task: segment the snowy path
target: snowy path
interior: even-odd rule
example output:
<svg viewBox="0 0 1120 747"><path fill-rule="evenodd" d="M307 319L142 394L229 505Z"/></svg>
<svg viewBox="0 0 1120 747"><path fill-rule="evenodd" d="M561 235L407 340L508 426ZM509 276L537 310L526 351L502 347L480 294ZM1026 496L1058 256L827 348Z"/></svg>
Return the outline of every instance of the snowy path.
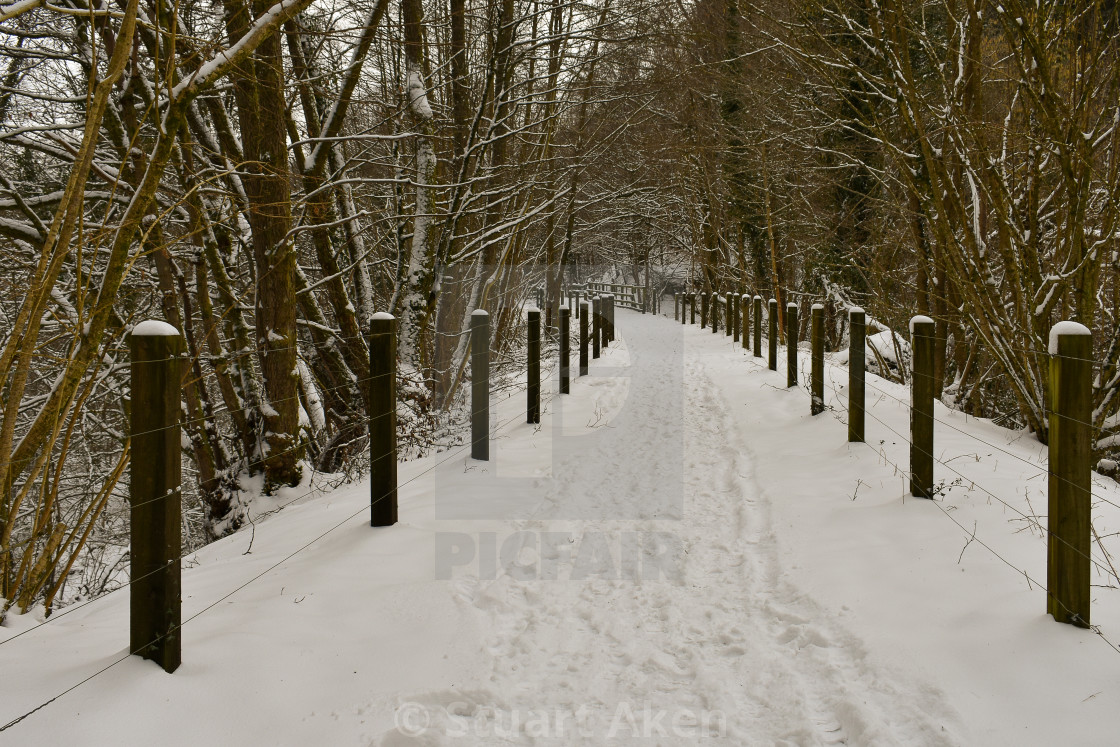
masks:
<svg viewBox="0 0 1120 747"><path fill-rule="evenodd" d="M684 333L651 316L624 315L624 346L634 370L617 369L623 384L612 388L599 381L594 410L615 412L610 453L595 461L591 480L579 480L575 497L567 484L562 496L587 499L595 514L616 517L571 521L572 512L553 494L542 501L530 499L540 517L519 521L506 532L519 531L528 546L526 579L503 573L495 580L462 579L455 585L459 599L478 617L477 628L488 631L485 650L493 663L488 683L468 694L456 689L401 695L403 701L421 704L429 715L450 709L468 721L441 720L432 731L466 735L448 742L490 744L494 734L530 743L534 716L544 743L612 738L618 743L692 744L701 736L724 737L734 744L951 744L939 715L948 711L930 690L898 681L868 665L860 643L836 624L782 575L766 503L760 500L742 438L722 393L709 376L703 354L683 356ZM658 579L638 580L624 537L636 537L631 546L653 537L677 551L660 559ZM541 580L543 564L530 562L555 550L548 533L566 537L572 548L556 562L558 580ZM677 463L679 484L651 485L650 472L664 469L683 444L684 460ZM593 567L600 573L581 573L580 559L603 559L607 547L613 557ZM557 735L557 722L565 713L574 715L564 735ZM413 740L390 732L384 744L411 744ZM553 463L553 475L572 475L571 465ZM587 453L564 456L588 464ZM519 718L522 731L515 737L509 732ZM682 374L688 384L680 403Z"/></svg>

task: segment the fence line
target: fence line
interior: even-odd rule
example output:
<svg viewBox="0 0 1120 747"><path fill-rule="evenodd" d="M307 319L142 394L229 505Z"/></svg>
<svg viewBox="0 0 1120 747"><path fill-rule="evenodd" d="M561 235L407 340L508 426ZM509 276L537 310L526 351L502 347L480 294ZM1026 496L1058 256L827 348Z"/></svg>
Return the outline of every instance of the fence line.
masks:
<svg viewBox="0 0 1120 747"><path fill-rule="evenodd" d="M931 447L927 448L906 437L872 413L868 413L874 419L897 436L912 449L912 465L914 451L930 461L940 464L963 480L968 480L973 487L977 487L1017 514L1028 523L1032 523L1044 532L1044 539L1047 533L1057 542L1094 565L1106 575L1110 574L1120 582L1120 576L1112 564L1110 555L1098 541L1100 549L1109 567L1102 566L1100 561L1092 557L1092 550L1087 554L1074 546L1072 543L1042 527L1037 516L1028 515L1011 505L976 481L968 477L935 455ZM914 412L912 405L871 384L867 384L884 396ZM1016 457L1033 467L1040 470L1040 474L1047 474L1060 482L1070 483L1049 469L1044 470L1032 462ZM978 437L950 426L954 430L970 437L986 445L1004 452L1011 456L1016 456ZM1099 498L1110 505L1120 508L1118 504L1090 492L1090 496ZM831 387L838 396L842 396L835 387ZM930 497L927 495L920 495L911 491L917 497ZM930 472L929 482L932 488L932 472ZM849 396L849 409L851 409L851 400ZM928 441L932 445L932 435ZM931 414L930 428L933 423ZM912 429L915 427L912 419Z"/></svg>
<svg viewBox="0 0 1120 747"><path fill-rule="evenodd" d="M931 347L922 355L915 351L912 361L913 372L910 378L910 386L916 400L925 395L929 395L929 421L926 427L929 431L921 442L914 438L908 439L873 413L868 414L911 447L911 491L915 496L933 498L932 465L935 461L963 480L968 480L973 487L977 487L1028 522L1028 526L1035 526L1042 530L1047 541L1048 585L1037 584L1047 592L1047 611L1058 621L1094 629L1115 650L1120 650L1101 634L1100 629L1089 624L1089 568L1095 566L1098 571L1120 582L1120 577L1112 563L1111 557L1093 528L1088 516L1088 502L1083 506L1074 500L1080 493L1064 493L1068 484L1088 497L1102 497L1091 492L1091 483L1086 479L1086 485L1062 477L1058 472L1063 464L1069 464L1063 469L1079 471L1083 467L1091 477L1091 468L1086 454L1074 452L1068 458L1063 452L1055 451L1061 445L1051 441L1051 465L1046 471L1051 478L1050 489L1052 504L1055 489L1069 497L1059 498L1059 509L1066 511L1064 521L1073 522L1076 530L1078 521L1085 522L1084 537L1079 528L1071 540L1064 535L1073 531L1068 524L1059 524L1064 529L1060 535L1054 527L1054 507L1051 506L1048 528L1043 528L1037 516L1027 515L976 481L969 478L933 453L932 429L934 424L931 387L923 387L918 378L929 375L932 368ZM919 316L911 322L913 338L926 338L925 345L931 346L933 321ZM1055 332L1060 340L1071 339L1070 345L1064 345L1063 349L1067 351L1074 342L1085 346L1089 330L1080 327L1080 331ZM794 345L795 336L791 335L787 351L789 368L798 366ZM1093 556L1090 534L1094 536L1104 559L1103 563ZM910 405L880 389L873 387L888 397L915 412L915 405ZM814 355L813 366L814 378L824 372L816 370L819 365L823 370L823 360L819 364ZM912 416L911 429L922 435L922 429ZM920 478L916 471L920 469L927 473L919 485L913 481ZM903 474L908 474L880 453L882 458ZM1082 567L1077 563L1069 564L1071 560L1078 558L1088 563ZM793 382L796 372L787 371L787 377ZM1058 354L1051 359L1060 362L1063 356ZM973 436L976 440L998 449L978 437ZM770 368L775 369L773 362L776 356L772 355ZM1088 425L1085 421L1071 418L1075 422ZM839 396L843 396L833 385L832 390ZM1051 417L1059 417L1061 413L1051 412ZM771 335L774 328L773 316L771 316ZM772 336L770 341L773 352L775 341ZM1023 571L1030 582L1037 583ZM1059 459L1058 466L1054 466L1054 459ZM1115 507L1114 502L1101 498ZM958 527L964 528L950 516ZM792 304L786 311L793 312ZM1060 381L1051 386L1061 386ZM1081 356L1078 361L1088 360ZM772 313L776 304L771 304ZM1038 465L1028 462L1033 468ZM849 396L849 410L852 403ZM819 341L814 340L814 348Z"/></svg>
<svg viewBox="0 0 1120 747"><path fill-rule="evenodd" d="M186 625L293 558L367 510L365 503L357 510L303 545L181 622L171 630L139 647L134 647L127 653L23 714L0 726L0 732L5 731L124 661L141 650L158 642L165 637L180 630ZM470 441L453 451L444 458L371 501L371 507L392 496L399 490L474 447ZM0 645L6 644L27 633L40 629L47 624L102 598L96 597L53 616L36 627L25 630L3 641ZM492 439L507 426L524 417L519 413L489 429L488 440ZM321 490L321 487L311 489L269 512L274 513ZM558 390L550 395L540 406L546 406L563 393ZM545 372L549 376L561 366L559 362ZM122 588L130 587L142 578L131 579ZM180 561L196 551L179 555Z"/></svg>
<svg viewBox="0 0 1120 747"><path fill-rule="evenodd" d="M157 569L148 573L133 577L108 593L96 596L68 606L52 614L36 626L20 631L0 641L0 648L25 635L36 631L113 593L131 587L134 583L148 578L162 570ZM176 424L128 434L130 438L158 433L166 430L209 420L210 416L183 420ZM239 464L243 470L263 466L267 459L292 453L304 448L300 443L292 447L265 457ZM278 512L298 501L326 488L327 486L311 487L308 492L301 494L266 512L263 516ZM153 498L129 504L130 509L148 506L174 497L181 492L181 485L178 489ZM351 384L358 385L398 376L400 371L369 376L353 380ZM185 354L144 361L147 363L181 361L188 360L189 356ZM371 425L384 418L395 417L395 412L368 416L365 421ZM188 558L201 548L194 548L171 558L170 562L178 562ZM549 377L559 368L555 363L546 368L545 375ZM319 472L312 467L311 483ZM221 414L226 411L212 411L211 415ZM508 387L503 385L495 388L500 390ZM369 335L363 334L362 339L369 339ZM376 460L371 457L371 468ZM298 395L289 399L300 399ZM546 402L552 402L552 396Z"/></svg>

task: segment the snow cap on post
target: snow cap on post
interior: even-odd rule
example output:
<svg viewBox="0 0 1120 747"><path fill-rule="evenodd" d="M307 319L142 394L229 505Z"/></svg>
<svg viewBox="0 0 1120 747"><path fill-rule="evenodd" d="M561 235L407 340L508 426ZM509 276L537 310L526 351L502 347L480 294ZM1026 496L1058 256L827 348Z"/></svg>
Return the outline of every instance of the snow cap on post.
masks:
<svg viewBox="0 0 1120 747"><path fill-rule="evenodd" d="M179 331L173 326L165 322L157 320L146 320L136 325L132 330L131 335L136 336L180 336Z"/></svg>
<svg viewBox="0 0 1120 747"><path fill-rule="evenodd" d="M534 305L530 305L524 308L527 313L534 313L532 312L540 313L540 309Z"/></svg>
<svg viewBox="0 0 1120 747"><path fill-rule="evenodd" d="M794 308L798 307L796 306L798 305L794 302L788 302L787 305L787 309Z"/></svg>
<svg viewBox="0 0 1120 747"><path fill-rule="evenodd" d="M484 309L477 309L472 312L472 316L489 316L488 312Z"/></svg>
<svg viewBox="0 0 1120 747"><path fill-rule="evenodd" d="M814 303L811 308L815 311L818 310L824 310L824 305L820 303Z"/></svg>
<svg viewBox="0 0 1120 747"><path fill-rule="evenodd" d="M755 295L753 299L762 300L762 298L760 295Z"/></svg>
<svg viewBox="0 0 1120 747"><path fill-rule="evenodd" d="M911 335L913 335L915 326L918 324L934 324L934 320L927 316L921 315L916 315L909 321L909 330Z"/></svg>
<svg viewBox="0 0 1120 747"><path fill-rule="evenodd" d="M1058 355L1058 340L1059 336L1068 335L1092 335L1091 330L1087 327L1079 323L1071 321L1060 321L1053 326L1050 332L1049 339L1048 351L1050 355Z"/></svg>
<svg viewBox="0 0 1120 747"><path fill-rule="evenodd" d="M850 314L865 313L863 307L853 306L848 309L849 316Z"/></svg>

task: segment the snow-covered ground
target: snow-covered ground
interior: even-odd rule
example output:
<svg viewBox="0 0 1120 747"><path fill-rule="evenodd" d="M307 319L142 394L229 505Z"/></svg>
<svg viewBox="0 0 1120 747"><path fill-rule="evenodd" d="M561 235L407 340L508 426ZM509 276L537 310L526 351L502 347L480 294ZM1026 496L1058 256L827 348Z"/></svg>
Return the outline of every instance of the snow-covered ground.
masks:
<svg viewBox="0 0 1120 747"><path fill-rule="evenodd" d="M907 389L869 376L867 445L846 443L844 367L827 368L827 413L811 418L808 396L722 335L619 309L619 339L565 397L548 399L540 426L525 425L521 393L494 402L492 462L472 462L464 449L401 465L400 525L368 528L368 491L363 485L312 495L189 558L183 573L183 666L173 675L126 653L128 597L122 590L38 625L26 616L0 629L0 726L63 694L0 735L4 744L696 744L1115 744L1120 723L1120 618L1120 593L1103 573L1095 577L1093 620L1102 634L1056 623L1044 614L1045 548L1045 449L1029 437L937 407L937 479L945 488L935 503L907 496ZM1120 492L1108 480L1095 480L1094 524L1106 548L1117 550Z"/></svg>

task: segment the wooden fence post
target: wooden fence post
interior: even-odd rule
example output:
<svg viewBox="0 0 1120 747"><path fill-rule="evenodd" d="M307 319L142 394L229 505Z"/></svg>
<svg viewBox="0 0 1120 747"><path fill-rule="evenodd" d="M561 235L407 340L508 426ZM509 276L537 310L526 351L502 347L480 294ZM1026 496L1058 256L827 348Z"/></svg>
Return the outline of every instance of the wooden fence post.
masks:
<svg viewBox="0 0 1120 747"><path fill-rule="evenodd" d="M707 327L709 304L708 292L701 292L701 321L700 325L702 330Z"/></svg>
<svg viewBox="0 0 1120 747"><path fill-rule="evenodd" d="M579 376L584 376L588 374L588 363L589 323L588 315L589 313L589 304L585 301L581 301L579 305L580 309L579 322L580 322L579 367Z"/></svg>
<svg viewBox="0 0 1120 747"><path fill-rule="evenodd" d="M611 340L611 310L613 299L613 294L609 293L601 297L600 312L602 317L600 326L601 336L601 341L600 345L601 349L607 349Z"/></svg>
<svg viewBox="0 0 1120 747"><path fill-rule="evenodd" d="M731 302L731 323L730 327L733 339L733 343L739 342L741 322L740 307L740 300L741 294L733 293L730 298Z"/></svg>
<svg viewBox="0 0 1120 747"><path fill-rule="evenodd" d="M825 408L823 396L824 392L824 306L820 304L813 304L811 311L811 415L817 415L824 412Z"/></svg>
<svg viewBox="0 0 1120 747"><path fill-rule="evenodd" d="M528 309L527 342L528 370L527 393L527 423L534 424L540 424L540 369L541 333L540 320L541 312L537 309Z"/></svg>
<svg viewBox="0 0 1120 747"><path fill-rule="evenodd" d="M369 343L370 371L369 400L371 404L369 419L371 527L390 526L398 522L398 503L396 397L397 351L396 320L391 314L380 312L371 316Z"/></svg>
<svg viewBox="0 0 1120 747"><path fill-rule="evenodd" d="M744 293L739 296L739 334L743 335L743 349L748 352L750 348L750 297Z"/></svg>
<svg viewBox="0 0 1120 747"><path fill-rule="evenodd" d="M181 664L181 443L180 406L183 339L174 327L161 321L146 321L137 325L129 336L131 363L130 447L132 468L130 472L131 534L130 565L130 653L155 661L169 674Z"/></svg>
<svg viewBox="0 0 1120 747"><path fill-rule="evenodd" d="M933 498L934 444L934 370L935 322L927 316L915 316L909 321L912 341L911 422L911 494L916 497Z"/></svg>
<svg viewBox="0 0 1120 747"><path fill-rule="evenodd" d="M798 307L796 303L787 303L786 312L787 370L787 387L795 387L798 382L798 342L799 336Z"/></svg>
<svg viewBox="0 0 1120 747"><path fill-rule="evenodd" d="M1051 329L1049 346L1050 360L1050 400L1049 431L1047 611L1058 621L1086 628L1090 622L1090 574L1092 437L1093 345L1090 329L1074 322L1060 322Z"/></svg>
<svg viewBox="0 0 1120 747"><path fill-rule="evenodd" d="M689 293L690 324L695 325L696 323L696 292Z"/></svg>
<svg viewBox="0 0 1120 747"><path fill-rule="evenodd" d="M710 311L711 329L713 334L717 334L719 329L720 309L720 295L718 291L712 294Z"/></svg>
<svg viewBox="0 0 1120 747"><path fill-rule="evenodd" d="M488 313L484 310L478 309L472 312L471 327L472 417L472 459L489 461L489 332Z"/></svg>
<svg viewBox="0 0 1120 747"><path fill-rule="evenodd" d="M849 309L849 336L850 340L848 365L849 371L849 393L848 442L863 442L865 438L865 346L866 315L863 309L856 307Z"/></svg>
<svg viewBox="0 0 1120 747"><path fill-rule="evenodd" d="M599 328L600 342L600 350L604 350L608 348L609 344L609 309L611 294L607 293L600 295L600 324Z"/></svg>
<svg viewBox="0 0 1120 747"><path fill-rule="evenodd" d="M603 300L601 296L597 295L592 298L592 357L597 360L600 356L600 350L603 324L602 313Z"/></svg>
<svg viewBox="0 0 1120 747"><path fill-rule="evenodd" d="M776 299L771 298L768 302L768 358L769 370L777 371L778 322L778 303Z"/></svg>
<svg viewBox="0 0 1120 747"><path fill-rule="evenodd" d="M753 319L754 341L754 357L758 358L762 358L762 351L761 342L762 336L761 332L762 326L762 297L756 294L753 298Z"/></svg>
<svg viewBox="0 0 1120 747"><path fill-rule="evenodd" d="M611 342L615 341L615 309L616 295L612 293L609 297L608 302L608 326L607 328L608 338Z"/></svg>
<svg viewBox="0 0 1120 747"><path fill-rule="evenodd" d="M725 310L725 321L724 332L725 336L731 336L734 323L734 315L733 302L734 294L727 293L729 294L725 294L724 304Z"/></svg>
<svg viewBox="0 0 1120 747"><path fill-rule="evenodd" d="M674 292L673 296L674 310L674 321L679 321L678 308L678 294Z"/></svg>
<svg viewBox="0 0 1120 747"><path fill-rule="evenodd" d="M560 311L560 336L559 343L560 373L559 394L570 394L570 324L571 310L563 307Z"/></svg>

